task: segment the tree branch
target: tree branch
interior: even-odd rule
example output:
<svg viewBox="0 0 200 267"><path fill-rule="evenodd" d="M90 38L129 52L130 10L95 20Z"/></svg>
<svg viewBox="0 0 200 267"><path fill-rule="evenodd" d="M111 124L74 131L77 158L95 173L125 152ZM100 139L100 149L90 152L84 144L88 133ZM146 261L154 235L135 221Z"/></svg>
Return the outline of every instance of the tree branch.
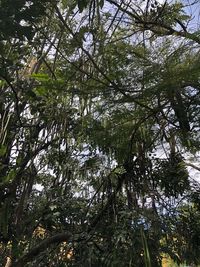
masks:
<svg viewBox="0 0 200 267"><path fill-rule="evenodd" d="M200 171L200 167L198 167L195 165L191 163L185 162L185 165L193 168L199 171Z"/></svg>
<svg viewBox="0 0 200 267"><path fill-rule="evenodd" d="M136 23L142 25L144 30L149 30L156 34L169 35L180 36L178 37L186 38L190 40L194 41L199 44L200 44L200 38L193 33L188 33L190 32L186 31L186 28L180 20L175 19L176 22L182 27L183 31L179 31L168 25L167 25L164 23L156 21L146 21L140 16L136 13L130 12L130 11L123 8L115 1L111 0L107 0L107 2L118 7L121 11L125 13L135 20ZM163 33L161 29L161 31L157 29L156 28L156 27L160 27L162 29L167 31Z"/></svg>
<svg viewBox="0 0 200 267"><path fill-rule="evenodd" d="M31 261L42 252L51 246L52 244L59 243L66 241L70 241L69 240L72 236L72 234L68 232L63 232L65 233L60 233L45 239L39 244L33 248L26 254L23 256L16 262L12 264L12 267L22 267L26 266L27 263Z"/></svg>

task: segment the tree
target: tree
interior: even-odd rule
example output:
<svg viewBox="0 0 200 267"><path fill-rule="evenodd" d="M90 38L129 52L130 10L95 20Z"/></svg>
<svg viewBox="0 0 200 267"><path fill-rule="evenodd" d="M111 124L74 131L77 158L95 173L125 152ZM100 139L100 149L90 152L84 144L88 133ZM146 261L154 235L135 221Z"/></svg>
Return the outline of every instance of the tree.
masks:
<svg viewBox="0 0 200 267"><path fill-rule="evenodd" d="M0 25L2 29L1 39L2 47L1 52L2 62L0 72L1 83L0 110L1 117L0 174L0 239L1 261L10 266L161 266L162 253L167 253L171 258L179 263L184 262L199 264L199 256L198 236L199 230L198 185L194 186L187 171L184 152L195 153L199 151L198 133L199 129L199 42L198 29L193 33L186 27L190 19L181 3L168 3L160 4L155 1L108 1L59 1L18 1L16 6L7 0L0 3L6 10Z"/></svg>

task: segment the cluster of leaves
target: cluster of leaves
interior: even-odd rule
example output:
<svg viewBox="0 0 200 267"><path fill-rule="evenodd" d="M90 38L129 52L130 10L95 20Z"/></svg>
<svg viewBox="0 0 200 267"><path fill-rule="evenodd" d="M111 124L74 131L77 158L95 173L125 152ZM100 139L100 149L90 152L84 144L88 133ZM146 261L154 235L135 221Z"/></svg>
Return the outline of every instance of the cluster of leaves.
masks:
<svg viewBox="0 0 200 267"><path fill-rule="evenodd" d="M155 167L154 180L157 186L160 186L162 190L164 190L166 196L171 197L169 196L173 196L178 197L179 193L180 195L184 194L185 190L189 189L190 187L189 179L189 175L183 160L181 156L179 155L173 155L167 160L161 160L159 164Z"/></svg>
<svg viewBox="0 0 200 267"><path fill-rule="evenodd" d="M50 1L46 0L42 1L36 0L30 1L20 0L16 1L2 0L0 3L0 18L1 16L0 25L0 41L5 41L11 38L22 39L26 38L30 41L33 37L35 33L34 25L45 15L47 15L47 7Z"/></svg>

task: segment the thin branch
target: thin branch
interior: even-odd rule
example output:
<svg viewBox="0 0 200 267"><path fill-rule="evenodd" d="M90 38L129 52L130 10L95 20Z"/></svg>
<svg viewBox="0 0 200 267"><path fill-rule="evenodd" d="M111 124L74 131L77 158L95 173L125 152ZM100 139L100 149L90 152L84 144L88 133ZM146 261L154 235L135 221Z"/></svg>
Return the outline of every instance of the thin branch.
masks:
<svg viewBox="0 0 200 267"><path fill-rule="evenodd" d="M183 30L184 31L179 31L166 24L162 22L156 21L147 21L137 14L133 14L135 13L129 11L124 8L122 8L119 4L112 0L107 0L107 2L114 5L119 8L122 12L124 12L136 21L134 22L143 26L143 30L149 30L157 34L168 35L172 35L181 37L189 39L194 41L199 44L200 44L200 38L194 34L187 31L186 32L186 28L182 23L180 24L180 21L174 20L181 25ZM167 31L163 33L163 30L165 30ZM161 27L161 31L160 29Z"/></svg>
<svg viewBox="0 0 200 267"><path fill-rule="evenodd" d="M102 77L106 79L111 86L109 86L118 92L119 92L123 95L128 99L133 101L136 104L144 108L152 111L153 109L141 102L136 100L136 99L131 96L126 94L124 90L120 86L110 79L106 74L97 64L95 60L89 52L81 45L80 46L81 49L91 62L96 70L102 75ZM58 7L56 7L56 10L58 17L62 23L63 25L73 37L75 41L77 41L78 44L81 44L80 43L76 36L66 22L63 17Z"/></svg>
<svg viewBox="0 0 200 267"><path fill-rule="evenodd" d="M15 104L17 117L19 121L21 127L23 126L20 115L19 104L19 98L17 93L14 87L7 77L1 75L1 76L6 82L12 91L15 97Z"/></svg>
<svg viewBox="0 0 200 267"><path fill-rule="evenodd" d="M200 167L197 167L197 166L193 164L188 162L184 162L186 166L192 167L193 168L197 170L198 171L200 171Z"/></svg>

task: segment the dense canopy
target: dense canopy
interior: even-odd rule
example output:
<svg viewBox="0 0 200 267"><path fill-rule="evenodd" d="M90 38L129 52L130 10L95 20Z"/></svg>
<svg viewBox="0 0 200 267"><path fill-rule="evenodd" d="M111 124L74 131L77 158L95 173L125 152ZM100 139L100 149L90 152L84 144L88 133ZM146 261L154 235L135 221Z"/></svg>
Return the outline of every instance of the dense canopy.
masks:
<svg viewBox="0 0 200 267"><path fill-rule="evenodd" d="M75 0L71 1L41 0L0 0L0 262L6 267L80 266L87 267L99 266L126 267L160 267L166 258L174 262L174 266L185 263L197 267L200 263L200 189L198 177L200 169L197 165L200 147L200 53L199 2L194 0L161 1L155 0Z"/></svg>

